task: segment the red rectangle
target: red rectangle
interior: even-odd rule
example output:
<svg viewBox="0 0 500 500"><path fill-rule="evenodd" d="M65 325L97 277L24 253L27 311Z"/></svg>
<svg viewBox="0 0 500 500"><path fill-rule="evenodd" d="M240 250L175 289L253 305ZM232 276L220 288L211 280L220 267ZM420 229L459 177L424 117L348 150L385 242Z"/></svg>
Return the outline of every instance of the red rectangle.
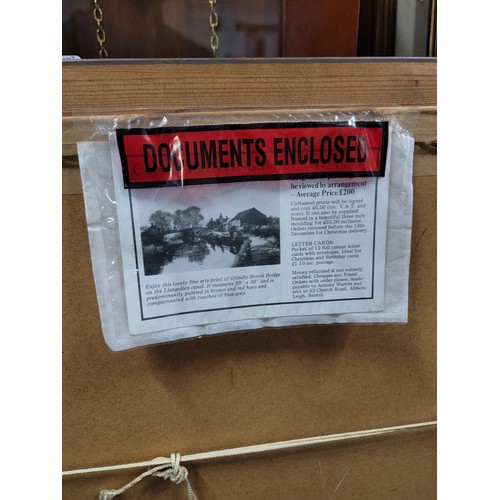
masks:
<svg viewBox="0 0 500 500"><path fill-rule="evenodd" d="M141 188L244 181L334 177L384 176L388 139L388 122L330 123L317 122L248 124L144 129L117 129L117 137L124 177L124 188Z"/></svg>

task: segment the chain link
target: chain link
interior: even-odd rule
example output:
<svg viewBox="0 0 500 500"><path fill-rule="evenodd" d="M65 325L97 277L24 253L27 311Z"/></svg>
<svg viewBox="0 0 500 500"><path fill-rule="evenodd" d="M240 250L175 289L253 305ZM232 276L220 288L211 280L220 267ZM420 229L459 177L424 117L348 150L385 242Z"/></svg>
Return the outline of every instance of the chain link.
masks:
<svg viewBox="0 0 500 500"><path fill-rule="evenodd" d="M96 38L99 45L99 58L108 58L108 53L105 47L106 35L102 24L103 20L103 12L98 0L93 0L94 6L93 15L96 22L97 27L96 34Z"/></svg>
<svg viewBox="0 0 500 500"><path fill-rule="evenodd" d="M216 30L218 26L218 15L215 9L215 5L217 0L208 0L210 5L209 24L211 29L210 42L210 46L213 53L213 57L217 57L217 51L219 47L219 39Z"/></svg>

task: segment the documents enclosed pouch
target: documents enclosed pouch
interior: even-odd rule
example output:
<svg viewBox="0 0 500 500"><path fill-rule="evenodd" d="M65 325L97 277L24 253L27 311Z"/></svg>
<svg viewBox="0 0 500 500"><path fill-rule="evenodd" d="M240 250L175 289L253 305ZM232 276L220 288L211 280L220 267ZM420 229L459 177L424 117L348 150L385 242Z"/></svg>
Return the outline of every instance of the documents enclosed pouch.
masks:
<svg viewBox="0 0 500 500"><path fill-rule="evenodd" d="M111 349L118 350L225 332L303 324L407 322L408 276L411 231L413 138L395 119L368 112L283 110L276 112L265 111L133 116L89 120L80 129L78 148L94 274L104 336Z"/></svg>

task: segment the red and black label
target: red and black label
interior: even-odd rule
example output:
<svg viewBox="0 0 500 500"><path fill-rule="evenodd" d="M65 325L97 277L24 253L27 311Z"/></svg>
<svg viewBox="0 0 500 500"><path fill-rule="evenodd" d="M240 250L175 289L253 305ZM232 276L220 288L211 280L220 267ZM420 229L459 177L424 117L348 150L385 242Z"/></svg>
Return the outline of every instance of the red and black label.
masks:
<svg viewBox="0 0 500 500"><path fill-rule="evenodd" d="M301 122L297 123L271 123L140 129L118 129L116 133L123 170L125 188L141 188L260 180L273 180L330 177L353 177L384 176L388 141L388 122L357 122L353 125L346 123Z"/></svg>

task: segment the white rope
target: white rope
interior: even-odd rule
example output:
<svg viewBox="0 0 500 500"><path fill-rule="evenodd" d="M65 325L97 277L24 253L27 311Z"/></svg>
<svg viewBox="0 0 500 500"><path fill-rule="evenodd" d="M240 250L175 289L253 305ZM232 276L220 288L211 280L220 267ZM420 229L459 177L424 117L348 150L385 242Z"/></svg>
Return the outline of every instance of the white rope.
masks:
<svg viewBox="0 0 500 500"><path fill-rule="evenodd" d="M214 451L183 456L181 460L185 463L217 458L246 455L329 443L346 440L350 440L390 433L399 432L437 425L437 421L424 422L381 428L342 433L284 441ZM98 500L109 500L129 489L147 476L154 476L169 479L177 485L185 481L189 500L197 500L197 497L187 478L188 472L186 468L180 465L180 454L172 454L170 458L160 457L147 461L109 466L63 471L61 475L65 476L96 473L146 467L152 467L118 490L102 490Z"/></svg>

